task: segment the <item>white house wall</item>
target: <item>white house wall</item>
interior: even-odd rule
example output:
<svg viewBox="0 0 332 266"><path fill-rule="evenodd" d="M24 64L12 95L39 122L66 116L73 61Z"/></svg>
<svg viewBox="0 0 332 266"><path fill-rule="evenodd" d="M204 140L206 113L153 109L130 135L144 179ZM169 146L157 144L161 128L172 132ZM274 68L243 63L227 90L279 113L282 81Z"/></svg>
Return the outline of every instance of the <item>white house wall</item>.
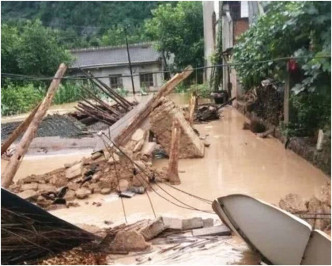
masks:
<svg viewBox="0 0 332 266"><path fill-rule="evenodd" d="M110 80L109 75L123 75L129 77L122 77L123 86L128 92L132 93L132 84L130 75L130 71L128 66L124 66L122 67L110 68L90 69L92 74L97 77L102 77L101 80L108 85L110 85ZM158 72L162 71L162 70L159 64L155 63L155 64L144 65L138 66L132 66L135 91L140 92L140 82L139 73L145 73ZM153 73L154 87L149 87L150 91L155 91L162 86L163 82L163 73Z"/></svg>

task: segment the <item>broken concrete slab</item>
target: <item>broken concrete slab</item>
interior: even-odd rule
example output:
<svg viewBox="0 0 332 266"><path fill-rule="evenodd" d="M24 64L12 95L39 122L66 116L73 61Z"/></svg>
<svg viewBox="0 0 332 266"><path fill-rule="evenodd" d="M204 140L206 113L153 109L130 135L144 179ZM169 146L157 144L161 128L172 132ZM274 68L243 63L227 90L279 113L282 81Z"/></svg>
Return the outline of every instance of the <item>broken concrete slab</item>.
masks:
<svg viewBox="0 0 332 266"><path fill-rule="evenodd" d="M162 217L163 222L165 227L171 229L178 230L182 230L182 220L177 218L166 217Z"/></svg>
<svg viewBox="0 0 332 266"><path fill-rule="evenodd" d="M75 194L76 194L74 190L71 190L69 188L64 196L64 199L68 201L74 200L75 198Z"/></svg>
<svg viewBox="0 0 332 266"><path fill-rule="evenodd" d="M155 237L165 230L166 229L167 229L164 224L162 217L159 217L149 225L144 228L139 232L144 236L145 240L149 240Z"/></svg>
<svg viewBox="0 0 332 266"><path fill-rule="evenodd" d="M77 177L81 176L82 174L83 166L81 161L80 163L78 163L74 165L69 168L66 169L65 174L67 179L69 179L69 180L74 178Z"/></svg>
<svg viewBox="0 0 332 266"><path fill-rule="evenodd" d="M193 236L227 236L231 235L231 230L225 225L218 225L220 226L205 227L207 228L193 229L192 232Z"/></svg>
<svg viewBox="0 0 332 266"><path fill-rule="evenodd" d="M195 218L187 219L183 219L182 222L182 229L185 230L193 229L198 228L202 228L204 226L203 219L200 217L193 217Z"/></svg>

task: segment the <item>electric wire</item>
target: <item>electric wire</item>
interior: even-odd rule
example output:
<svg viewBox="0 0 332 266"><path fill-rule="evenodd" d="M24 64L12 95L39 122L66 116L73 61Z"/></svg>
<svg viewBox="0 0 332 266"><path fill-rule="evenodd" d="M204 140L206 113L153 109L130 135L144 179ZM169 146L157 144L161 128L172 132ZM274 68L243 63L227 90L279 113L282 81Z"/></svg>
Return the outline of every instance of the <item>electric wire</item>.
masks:
<svg viewBox="0 0 332 266"><path fill-rule="evenodd" d="M214 214L214 212L199 209L192 206L178 199L172 195L159 185L160 184L155 183L156 187L157 186L168 195L185 206L182 206L178 204L171 201L163 196L154 189L149 182L148 182L143 178L142 180L147 183L148 186L159 196L172 204L185 209L194 210L207 213ZM102 133L112 144L113 145L127 158L146 176L149 178L149 175L147 174L146 173L144 169L143 169L137 164L112 141L110 137L109 139L105 133Z"/></svg>

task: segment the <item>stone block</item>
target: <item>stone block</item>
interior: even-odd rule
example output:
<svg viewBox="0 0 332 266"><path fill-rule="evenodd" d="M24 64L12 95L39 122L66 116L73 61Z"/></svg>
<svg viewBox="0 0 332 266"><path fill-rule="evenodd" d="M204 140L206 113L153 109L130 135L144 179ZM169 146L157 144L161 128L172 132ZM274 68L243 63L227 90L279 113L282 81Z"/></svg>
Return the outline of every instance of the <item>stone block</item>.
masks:
<svg viewBox="0 0 332 266"><path fill-rule="evenodd" d="M145 240L149 240L152 239L161 233L166 229L167 229L164 224L163 221L162 217L159 217L149 225L142 229L140 233L144 236Z"/></svg>
<svg viewBox="0 0 332 266"><path fill-rule="evenodd" d="M220 226L215 226L192 230L193 237L194 236L227 236L231 235L231 231L227 226L223 225L218 225Z"/></svg>
<svg viewBox="0 0 332 266"><path fill-rule="evenodd" d="M185 230L193 229L198 228L202 228L204 224L203 221L203 219L199 217L193 217L195 218L187 219L183 219L182 222L182 229Z"/></svg>

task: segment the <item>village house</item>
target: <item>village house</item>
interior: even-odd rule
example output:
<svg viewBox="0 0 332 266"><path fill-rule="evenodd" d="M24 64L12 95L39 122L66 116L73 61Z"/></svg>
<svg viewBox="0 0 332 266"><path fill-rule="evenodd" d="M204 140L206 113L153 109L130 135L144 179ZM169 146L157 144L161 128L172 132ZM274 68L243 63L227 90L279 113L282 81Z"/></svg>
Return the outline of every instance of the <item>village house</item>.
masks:
<svg viewBox="0 0 332 266"><path fill-rule="evenodd" d="M121 88L126 90L129 92L133 92L127 51L126 46L118 46L114 47L103 47L80 49L70 50L75 59L71 67L72 71L80 68L90 72L97 77L102 77L101 80L112 88L114 89ZM161 54L154 48L152 43L131 44L129 47L130 60L132 65L133 79L134 80L135 92L144 91L156 91L163 83L163 75L162 71L164 70Z"/></svg>
<svg viewBox="0 0 332 266"><path fill-rule="evenodd" d="M216 50L216 46L221 44L217 44L217 38L218 28L222 26L222 64L225 66L218 70L223 72L222 89L227 90L231 97L235 97L241 93L241 84L237 81L236 71L228 65L232 60L232 50L239 36L247 30L250 26L263 11L262 7L258 1L203 1L203 8L204 34L205 61L205 65L209 67L213 65L211 59ZM209 79L211 75L211 68L207 68L206 73L206 78Z"/></svg>

